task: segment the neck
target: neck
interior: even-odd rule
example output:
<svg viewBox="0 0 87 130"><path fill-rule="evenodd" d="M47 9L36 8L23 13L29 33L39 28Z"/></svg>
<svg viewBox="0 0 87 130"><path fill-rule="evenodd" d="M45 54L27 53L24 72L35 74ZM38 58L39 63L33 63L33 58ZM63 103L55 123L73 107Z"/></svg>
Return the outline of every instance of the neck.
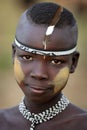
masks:
<svg viewBox="0 0 87 130"><path fill-rule="evenodd" d="M33 101L29 101L25 95L24 101L27 108L27 110L28 108L30 112L33 113L38 113L43 111L49 108L55 104L59 101L62 95L61 92L59 95L58 93L55 97L44 103L38 103Z"/></svg>
<svg viewBox="0 0 87 130"><path fill-rule="evenodd" d="M44 109L46 110L41 112L39 110L38 114L36 111L32 113L32 112L28 110L28 107L27 109L23 99L22 101L21 101L19 105L19 109L20 113L24 116L23 117L31 122L30 130L35 130L36 125L40 124L44 122L46 122L52 119L60 113L64 111L69 104L69 100L63 95L62 96L60 99L60 100L57 101L57 103L50 107L50 105L48 109Z"/></svg>

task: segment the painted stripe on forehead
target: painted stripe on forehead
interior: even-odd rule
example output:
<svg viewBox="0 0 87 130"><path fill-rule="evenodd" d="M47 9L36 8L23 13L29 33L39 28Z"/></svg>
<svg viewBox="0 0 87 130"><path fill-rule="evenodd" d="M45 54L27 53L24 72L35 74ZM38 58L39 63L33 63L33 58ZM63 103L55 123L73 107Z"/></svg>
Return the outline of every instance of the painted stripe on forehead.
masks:
<svg viewBox="0 0 87 130"><path fill-rule="evenodd" d="M53 51L41 50L33 48L31 48L27 46L22 43L20 43L16 38L15 40L15 44L18 48L22 50L30 53L42 55L55 56L59 56L73 54L71 53L75 52L77 47L76 46L73 48L69 50L61 51Z"/></svg>
<svg viewBox="0 0 87 130"><path fill-rule="evenodd" d="M63 7L60 6L57 10L55 14L54 13L54 17L53 17L51 22L48 27L46 31L46 36L51 35L53 33L54 29L54 28L59 20L60 20L61 14L63 11Z"/></svg>
<svg viewBox="0 0 87 130"><path fill-rule="evenodd" d="M45 51L47 47L48 42L49 44L50 42L50 38L53 32L58 21L60 20L61 14L63 11L63 7L60 6L56 11L54 14L54 15L48 27L47 28L43 42L43 46Z"/></svg>

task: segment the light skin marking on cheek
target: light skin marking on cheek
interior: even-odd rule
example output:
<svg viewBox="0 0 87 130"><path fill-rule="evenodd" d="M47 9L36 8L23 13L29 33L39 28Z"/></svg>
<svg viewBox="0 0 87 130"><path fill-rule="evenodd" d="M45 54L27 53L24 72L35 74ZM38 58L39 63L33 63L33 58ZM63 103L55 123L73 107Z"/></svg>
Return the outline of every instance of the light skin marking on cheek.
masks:
<svg viewBox="0 0 87 130"><path fill-rule="evenodd" d="M25 76L22 70L21 65L18 59L16 57L14 60L14 71L15 77L18 83L21 84L21 83L24 79Z"/></svg>
<svg viewBox="0 0 87 130"><path fill-rule="evenodd" d="M55 84L54 93L55 93L59 92L62 88L63 89L67 82L69 75L69 68L67 67L64 68L59 71L61 72L58 72L58 73L54 79L53 82L54 86Z"/></svg>

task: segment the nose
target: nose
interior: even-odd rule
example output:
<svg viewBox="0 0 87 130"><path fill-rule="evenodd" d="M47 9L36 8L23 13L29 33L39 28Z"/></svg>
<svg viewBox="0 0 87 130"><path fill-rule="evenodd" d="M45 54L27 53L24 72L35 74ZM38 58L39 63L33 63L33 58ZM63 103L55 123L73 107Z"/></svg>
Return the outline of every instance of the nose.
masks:
<svg viewBox="0 0 87 130"><path fill-rule="evenodd" d="M36 79L39 80L47 80L48 78L48 72L46 64L41 62L37 62L39 63L36 63L32 70L32 72L30 74L31 77Z"/></svg>

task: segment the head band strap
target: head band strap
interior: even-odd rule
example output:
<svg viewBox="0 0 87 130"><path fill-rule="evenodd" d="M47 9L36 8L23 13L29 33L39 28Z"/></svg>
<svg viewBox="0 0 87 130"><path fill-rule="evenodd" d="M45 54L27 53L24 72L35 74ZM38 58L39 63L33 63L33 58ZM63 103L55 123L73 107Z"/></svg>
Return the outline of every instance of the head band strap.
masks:
<svg viewBox="0 0 87 130"><path fill-rule="evenodd" d="M61 51L52 51L42 50L31 48L27 46L22 43L20 43L16 38L15 40L15 45L20 49L27 52L35 54L43 55L54 56L58 56L67 55L71 54L76 51L76 46L73 48L69 50Z"/></svg>

